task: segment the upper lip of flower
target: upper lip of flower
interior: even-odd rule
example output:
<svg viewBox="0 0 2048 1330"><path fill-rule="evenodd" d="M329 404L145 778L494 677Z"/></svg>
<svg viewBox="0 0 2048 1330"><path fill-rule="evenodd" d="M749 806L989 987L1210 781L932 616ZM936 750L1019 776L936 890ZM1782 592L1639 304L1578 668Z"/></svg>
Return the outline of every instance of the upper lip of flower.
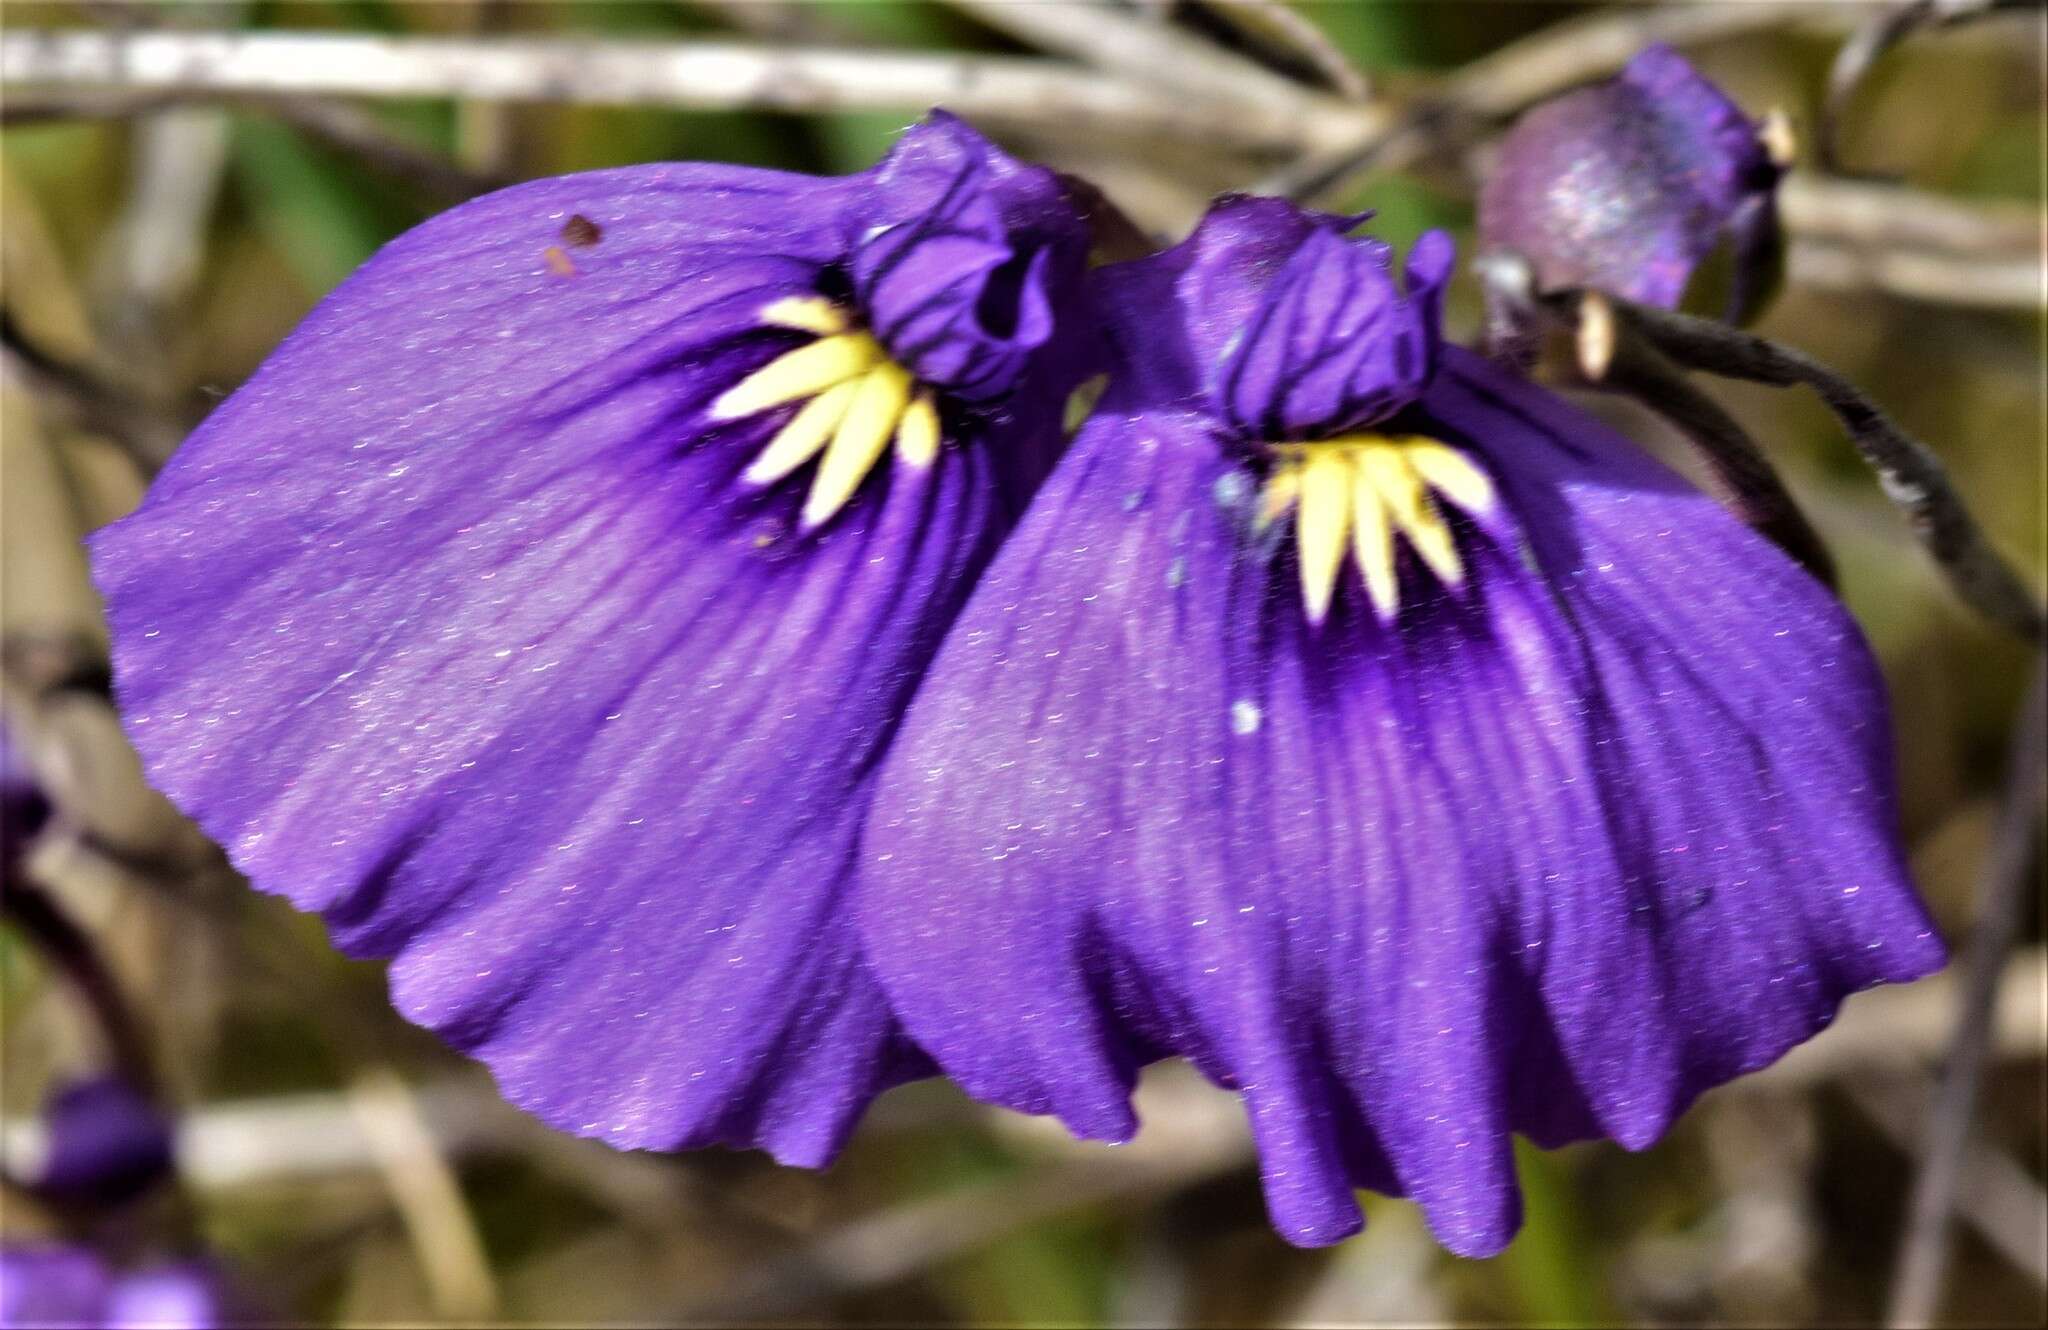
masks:
<svg viewBox="0 0 2048 1330"><path fill-rule="evenodd" d="M1187 370L1216 415L1251 440L1296 439L1340 434L1375 427L1420 397L1435 370L1442 293L1455 254L1448 236L1434 231L1419 239L1397 277L1389 248L1374 239L1346 237L1356 218L1274 209L1272 200L1241 198L1219 203L1173 260L1179 309L1166 315L1164 332L1171 339L1175 313L1189 353ZM1141 347L1136 357L1156 360L1158 351ZM1238 253L1254 249L1255 261Z"/></svg>

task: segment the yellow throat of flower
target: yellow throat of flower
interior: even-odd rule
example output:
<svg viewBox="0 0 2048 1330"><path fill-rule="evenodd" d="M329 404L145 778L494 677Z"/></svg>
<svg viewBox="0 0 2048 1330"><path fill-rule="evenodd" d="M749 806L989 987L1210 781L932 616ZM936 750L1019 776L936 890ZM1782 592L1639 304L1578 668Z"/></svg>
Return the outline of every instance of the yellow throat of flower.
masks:
<svg viewBox="0 0 2048 1330"><path fill-rule="evenodd" d="M712 420L734 420L795 402L803 402L743 473L745 483L765 487L789 476L822 453L800 516L804 530L822 525L846 505L893 441L899 462L924 469L936 459L941 440L941 422L931 389L918 386L908 370L894 362L873 335L856 327L843 308L822 297L789 297L772 302L759 313L763 325L815 333L818 339L775 358L725 391L709 408Z"/></svg>
<svg viewBox="0 0 2048 1330"><path fill-rule="evenodd" d="M1347 546L1379 619L1389 622L1400 608L1394 538L1404 536L1426 567L1446 586L1461 586L1466 574L1453 533L1436 499L1439 495L1469 512L1486 513L1494 504L1494 489L1485 472L1463 453L1427 437L1360 434L1315 442L1268 445L1277 462L1264 487L1259 520L1264 527L1292 512L1302 592L1310 621L1320 625L1331 606Z"/></svg>

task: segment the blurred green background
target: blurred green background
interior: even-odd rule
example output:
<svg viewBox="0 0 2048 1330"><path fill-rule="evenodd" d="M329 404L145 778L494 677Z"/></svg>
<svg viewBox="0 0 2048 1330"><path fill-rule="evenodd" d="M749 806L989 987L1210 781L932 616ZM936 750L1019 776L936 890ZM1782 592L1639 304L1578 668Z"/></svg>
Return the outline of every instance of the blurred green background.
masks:
<svg viewBox="0 0 2048 1330"><path fill-rule="evenodd" d="M782 1170L756 1155L629 1156L545 1132L496 1102L476 1070L389 1012L378 967L338 960L316 923L239 886L209 846L144 789L106 706L85 694L44 692L57 658L104 649L76 539L135 503L145 479L119 438L164 450L374 248L455 199L260 107L185 106L11 122L0 140L4 307L24 340L122 389L98 414L29 375L4 378L6 700L66 814L33 863L100 938L143 1009L185 1128L186 1192L205 1238L284 1314L321 1323L795 1321L836 1323L1177 1324L1864 1322L1881 1314L1920 1122L1953 991L1941 981L1857 999L1831 1051L1715 1093L1646 1154L1593 1145L1523 1160L1530 1222L1505 1257L1474 1263L1442 1255L1406 1203L1373 1198L1367 1235L1328 1252L1290 1250L1267 1230L1235 1107L1169 1069L1147 1085L1148 1145L1097 1150L925 1084L891 1094L829 1173ZM2028 654L1953 602L1825 409L1803 393L1713 385L1778 462L1840 561L1844 596L1878 646L1895 699L1907 836L1921 883L1950 939L1965 935ZM1759 329L1839 366L1941 454L1996 543L2040 584L2044 556L2043 323L2037 301L1930 295L1824 219L1795 229L1792 284ZM936 4L360 3L3 6L6 29L122 26L784 42L1028 56L1032 48L968 11ZM1845 160L2036 235L2043 192L2042 56L2038 15L1920 37L1884 59L1848 106ZM918 108L820 114L390 101L363 104L379 128L482 177L514 179L648 160L717 159L828 173L865 168ZM1294 5L1387 98L1419 96L1476 59L1601 6L1470 2ZM1148 230L1175 237L1214 191L1251 186L1285 163L1190 141L1151 147L1073 131L1054 107L990 129L1011 148L1089 176ZM2038 991L2042 937L2037 894L2014 970L2019 1033L2000 1037L1977 1140L2017 1171L2022 1212L2002 1241L2026 1246L2047 1157ZM1811 126L1834 51L1868 7L1832 5L1687 50L1754 114L1776 105ZM27 947L0 936L5 1117L31 1115L46 1084L92 1060L91 1029ZM1327 203L1380 209L1376 231L1399 243L1444 225L1471 251L1470 166L1484 162L1484 128L1400 171L1374 171ZM1995 1217L1961 1222L1944 1315L1966 1323L2042 1324L2041 1268L2002 1249ZM1258 6L1153 4L1130 13L1289 60ZM1942 273L2000 262L2038 283L2038 245L1938 254ZM3 1217L10 1241L52 1230L59 1219L11 1195ZM1683 465L1669 431L1639 411L1592 400ZM1476 331L1479 305L1467 278L1451 306L1455 336Z"/></svg>

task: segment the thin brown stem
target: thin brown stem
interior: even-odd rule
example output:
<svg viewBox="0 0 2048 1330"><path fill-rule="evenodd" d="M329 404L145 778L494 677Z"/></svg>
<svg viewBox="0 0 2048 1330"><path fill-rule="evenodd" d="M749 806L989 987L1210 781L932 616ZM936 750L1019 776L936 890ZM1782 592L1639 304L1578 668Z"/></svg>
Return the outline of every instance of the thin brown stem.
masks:
<svg viewBox="0 0 2048 1330"><path fill-rule="evenodd" d="M1836 415L1889 498L1905 513L1923 546L1964 603L2008 631L2031 641L2040 641L2045 627L2042 605L2009 562L1993 547L1933 450L1901 428L1872 399L1838 372L1803 352L1720 322L1618 300L1612 302L1620 318L1632 331L1677 365L1725 377L1780 386L1804 385L1814 390ZM1562 315L1575 310L1585 293L1567 289L1541 297Z"/></svg>
<svg viewBox="0 0 2048 1330"><path fill-rule="evenodd" d="M425 97L705 109L831 110L878 108L920 110L940 104L962 115L1135 140L1196 141L1253 153L1315 151L1354 137L1367 109L1328 99L1190 98L1182 91L1053 60L913 51L788 47L740 42L641 42L500 37L463 38L296 31L211 32L42 30L23 28L0 32L0 77L17 96L21 89L92 88L198 97L290 96Z"/></svg>
<svg viewBox="0 0 2048 1330"><path fill-rule="evenodd" d="M1895 1328L1929 1325L1942 1294L1948 1260L1950 1219L1966 1162L1977 1097L1990 1050L2000 980L2030 901L2037 899L2033 866L2048 785L2048 656L2038 660L2012 738L2005 785L1991 847L1980 876L1978 913L1961 964L1964 992L1927 1125L1921 1169L1915 1181L1886 1320Z"/></svg>
<svg viewBox="0 0 2048 1330"><path fill-rule="evenodd" d="M118 982L101 958L90 937L41 886L15 875L0 890L0 914L20 929L71 984L90 1009L103 1038L110 1063L127 1082L146 1095L155 1096L159 1082L142 1028Z"/></svg>
<svg viewBox="0 0 2048 1330"><path fill-rule="evenodd" d="M1602 294L1586 293L1574 304L1537 301L1532 295L1533 275L1527 263L1510 254L1495 254L1480 265L1496 340L1508 343L1506 359L1524 360L1537 325L1558 328L1574 338L1581 372L1590 386L1634 398L1680 430L1706 465L1722 498L1747 524L1772 541L1826 585L1834 586L1834 564L1827 548L1762 449L1724 408L1693 386L1669 360L1617 318L1612 302Z"/></svg>

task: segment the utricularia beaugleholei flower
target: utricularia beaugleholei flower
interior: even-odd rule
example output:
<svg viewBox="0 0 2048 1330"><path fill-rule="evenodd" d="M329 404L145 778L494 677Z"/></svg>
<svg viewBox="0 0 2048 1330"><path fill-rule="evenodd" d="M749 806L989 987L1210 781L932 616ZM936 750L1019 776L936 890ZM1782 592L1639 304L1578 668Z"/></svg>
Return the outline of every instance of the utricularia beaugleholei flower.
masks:
<svg viewBox="0 0 2048 1330"><path fill-rule="evenodd" d="M1523 116L1504 139L1479 194L1479 228L1484 245L1523 254L1544 286L1592 285L1649 304L1675 308L1682 299L1700 311L1740 322L1754 316L1774 292L1783 259L1775 189L1790 159L1789 133L1779 120L1756 122L1674 50L1655 45L1634 58L1617 78L1543 102Z"/></svg>
<svg viewBox="0 0 2048 1330"><path fill-rule="evenodd" d="M254 882L322 915L350 954L389 956L396 1005L493 1069L506 1096L554 1125L629 1146L759 1145L787 1163L826 1161L874 1093L930 1067L899 1035L850 924L862 815L889 740L947 627L1056 454L1089 327L1077 315L1088 233L1054 174L1008 157L942 114L911 130L874 170L838 180L708 164L651 165L531 182L458 207L393 242L333 294L179 451L136 514L95 538L95 573L109 601L120 706L153 781L203 825Z"/></svg>
<svg viewBox="0 0 2048 1330"><path fill-rule="evenodd" d="M939 1066L975 1095L1115 1140L1136 1130L1127 1095L1140 1065L1178 1053L1245 1098L1280 1232L1320 1244L1357 1228L1356 1185L1413 1195L1454 1250L1496 1251L1515 1225L1508 1134L1648 1142L1702 1089L1765 1063L1822 1026L1852 989L1924 974L1941 956L1899 863L1881 684L1856 630L1820 586L1705 498L1563 403L1439 340L1450 244L1426 237L1396 279L1387 248L1278 201L1226 200L1180 248L1079 279L1083 229L1050 176L937 119L867 175L827 182L715 167L653 167L534 183L465 206L395 243L332 297L186 445L138 513L97 539L125 715L155 780L209 828L257 883L321 912L349 951L389 956L400 1009L488 1063L511 1098L556 1124L634 1147L748 1143L806 1164L826 1160L879 1088ZM1015 524L1059 448L1059 405L1106 343L1108 395Z"/></svg>

